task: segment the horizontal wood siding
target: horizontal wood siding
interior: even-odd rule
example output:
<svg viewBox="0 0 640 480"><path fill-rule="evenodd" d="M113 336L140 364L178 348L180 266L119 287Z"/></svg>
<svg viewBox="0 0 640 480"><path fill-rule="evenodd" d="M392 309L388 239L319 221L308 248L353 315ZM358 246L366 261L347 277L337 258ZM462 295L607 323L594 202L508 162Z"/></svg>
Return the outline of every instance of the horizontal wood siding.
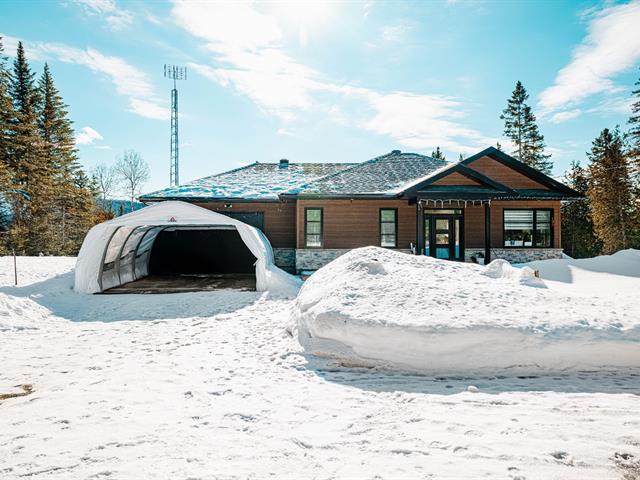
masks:
<svg viewBox="0 0 640 480"><path fill-rule="evenodd" d="M512 188L519 189L540 189L549 190L546 186L542 185L526 176L489 157L483 157L467 165L471 168L496 181Z"/></svg>
<svg viewBox="0 0 640 480"><path fill-rule="evenodd" d="M289 201L285 202L240 202L236 203L226 202L212 202L196 203L198 206L221 213L232 212L262 212L264 215L264 232L271 244L273 248L295 248L296 242L296 206L295 201Z"/></svg>
<svg viewBox="0 0 640 480"><path fill-rule="evenodd" d="M448 185L446 186L455 185L476 186L480 184L474 180L467 177L457 172L454 172L432 183L431 185Z"/></svg>
<svg viewBox="0 0 640 480"><path fill-rule="evenodd" d="M389 200L299 200L297 208L297 248L304 248L304 208L314 207L323 209L323 249L332 249L354 248L380 244L379 231L379 208L396 208L398 212L398 249L408 249L411 243L416 243L416 205L408 205L408 201Z"/></svg>
<svg viewBox="0 0 640 480"><path fill-rule="evenodd" d="M553 248L560 248L561 244L560 219L560 201L496 201L491 203L491 240L493 248L503 248L503 212L504 208L552 208L554 211L553 215L554 241ZM465 248L480 248L484 247L484 207L467 207L464 212L465 218Z"/></svg>

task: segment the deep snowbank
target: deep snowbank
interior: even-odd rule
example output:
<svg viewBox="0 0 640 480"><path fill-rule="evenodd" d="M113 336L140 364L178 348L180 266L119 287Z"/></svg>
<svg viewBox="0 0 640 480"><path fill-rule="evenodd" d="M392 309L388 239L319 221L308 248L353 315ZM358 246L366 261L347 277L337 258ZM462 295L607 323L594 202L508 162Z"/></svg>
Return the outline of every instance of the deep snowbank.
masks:
<svg viewBox="0 0 640 480"><path fill-rule="evenodd" d="M527 371L632 367L640 367L640 308L630 295L604 294L600 296L584 291L576 285L571 288L556 288L559 282L536 279L531 268L518 269L499 261L484 267L413 256L373 247L351 251L318 271L309 278L299 293L293 313L301 343L310 354L334 358L347 365L387 366L420 372L450 373L504 370ZM600 282L615 283L618 276L601 272ZM636 289L640 287L640 279L634 278ZM544 262L535 266L545 272Z"/></svg>

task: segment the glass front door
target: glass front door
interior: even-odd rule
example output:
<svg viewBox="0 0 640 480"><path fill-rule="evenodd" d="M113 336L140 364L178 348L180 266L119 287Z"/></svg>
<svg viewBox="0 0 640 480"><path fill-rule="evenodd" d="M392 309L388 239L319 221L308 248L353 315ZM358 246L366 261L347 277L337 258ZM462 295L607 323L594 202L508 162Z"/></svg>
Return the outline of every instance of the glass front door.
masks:
<svg viewBox="0 0 640 480"><path fill-rule="evenodd" d="M456 210L436 211L428 211L424 213L424 254L430 256L441 259L458 260L462 260L464 257L462 241L463 236L462 227L462 214L460 210Z"/></svg>

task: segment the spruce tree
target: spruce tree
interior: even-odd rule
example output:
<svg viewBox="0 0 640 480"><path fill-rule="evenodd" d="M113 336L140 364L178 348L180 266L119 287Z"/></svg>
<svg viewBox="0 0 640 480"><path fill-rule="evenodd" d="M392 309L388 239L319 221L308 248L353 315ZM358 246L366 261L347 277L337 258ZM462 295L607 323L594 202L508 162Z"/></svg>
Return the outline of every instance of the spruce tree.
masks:
<svg viewBox="0 0 640 480"><path fill-rule="evenodd" d="M2 38L0 36L0 173L4 178L6 183L9 173L9 161L12 126L12 122L14 118L14 111L11 97L9 93L10 75L6 65L7 58L4 54Z"/></svg>
<svg viewBox="0 0 640 480"><path fill-rule="evenodd" d="M27 61L21 41L18 46L9 87L13 105L13 111L11 145L9 159L9 167L12 172L12 188L24 192L26 196L12 195L14 221L8 235L9 241L19 253L34 254L46 251L46 239L48 227L49 205L47 201L49 190L49 174L47 166L42 157L42 143L39 135L36 109L39 101L34 82L34 75Z"/></svg>
<svg viewBox="0 0 640 480"><path fill-rule="evenodd" d="M612 130L604 129L598 137L593 141L591 150L588 154L590 162L588 173L588 194L591 212L596 236L602 243L604 253L609 254L629 247L630 236L632 229L632 215L633 211L632 196L628 160L625 155L624 142L618 128Z"/></svg>
<svg viewBox="0 0 640 480"><path fill-rule="evenodd" d="M432 151L431 156L432 158L441 160L445 161L445 157L439 146L437 146L435 151Z"/></svg>
<svg viewBox="0 0 640 480"><path fill-rule="evenodd" d="M595 235L589 200L587 196L588 190L588 172L575 160L571 165L570 169L565 175L565 183L581 194L585 195L584 199L563 203L561 207L561 225L563 249L566 254L574 258L584 258L599 255L602 245Z"/></svg>
<svg viewBox="0 0 640 480"><path fill-rule="evenodd" d="M632 91L632 95L635 97L635 101L633 102L631 107L632 113L628 121L631 127L628 133L630 146L630 152L636 164L636 168L640 170L640 78L634 83L638 88Z"/></svg>
<svg viewBox="0 0 640 480"><path fill-rule="evenodd" d="M51 191L53 222L48 240L48 249L50 253L59 254L70 254L75 250L74 237L69 235L69 229L72 222L71 217L76 207L79 197L84 197L87 192L81 192L77 186L75 180L76 173L79 169L74 135L71 122L68 118L67 107L64 103L55 85L48 65L45 63L44 70L38 84L38 95L41 100L38 111L38 125L43 144L42 154L51 174Z"/></svg>
<svg viewBox="0 0 640 480"><path fill-rule="evenodd" d="M11 215L10 205L7 198L11 179L8 160L10 141L11 124L13 109L11 99L8 93L9 76L6 66L6 58L3 47L2 38L0 36L0 233L4 233L8 228ZM0 254L2 254L2 247L3 237L0 237Z"/></svg>
<svg viewBox="0 0 640 480"><path fill-rule="evenodd" d="M517 81L516 85L511 97L507 102L507 106L503 111L500 117L505 122L504 135L510 138L515 147L513 154L520 161L547 174L551 173L552 165L549 155L544 153L544 136L540 133L531 107L526 104L529 95L521 82Z"/></svg>

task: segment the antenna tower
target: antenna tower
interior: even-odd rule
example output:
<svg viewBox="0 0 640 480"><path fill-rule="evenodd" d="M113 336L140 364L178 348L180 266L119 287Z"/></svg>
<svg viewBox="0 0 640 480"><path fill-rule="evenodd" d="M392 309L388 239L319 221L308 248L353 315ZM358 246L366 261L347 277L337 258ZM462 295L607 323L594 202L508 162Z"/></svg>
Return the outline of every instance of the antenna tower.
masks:
<svg viewBox="0 0 640 480"><path fill-rule="evenodd" d="M186 67L164 64L164 77L173 80L173 88L171 91L171 124L170 147L170 186L179 186L179 145L178 122L178 92L176 82L179 80L187 80L187 71Z"/></svg>

